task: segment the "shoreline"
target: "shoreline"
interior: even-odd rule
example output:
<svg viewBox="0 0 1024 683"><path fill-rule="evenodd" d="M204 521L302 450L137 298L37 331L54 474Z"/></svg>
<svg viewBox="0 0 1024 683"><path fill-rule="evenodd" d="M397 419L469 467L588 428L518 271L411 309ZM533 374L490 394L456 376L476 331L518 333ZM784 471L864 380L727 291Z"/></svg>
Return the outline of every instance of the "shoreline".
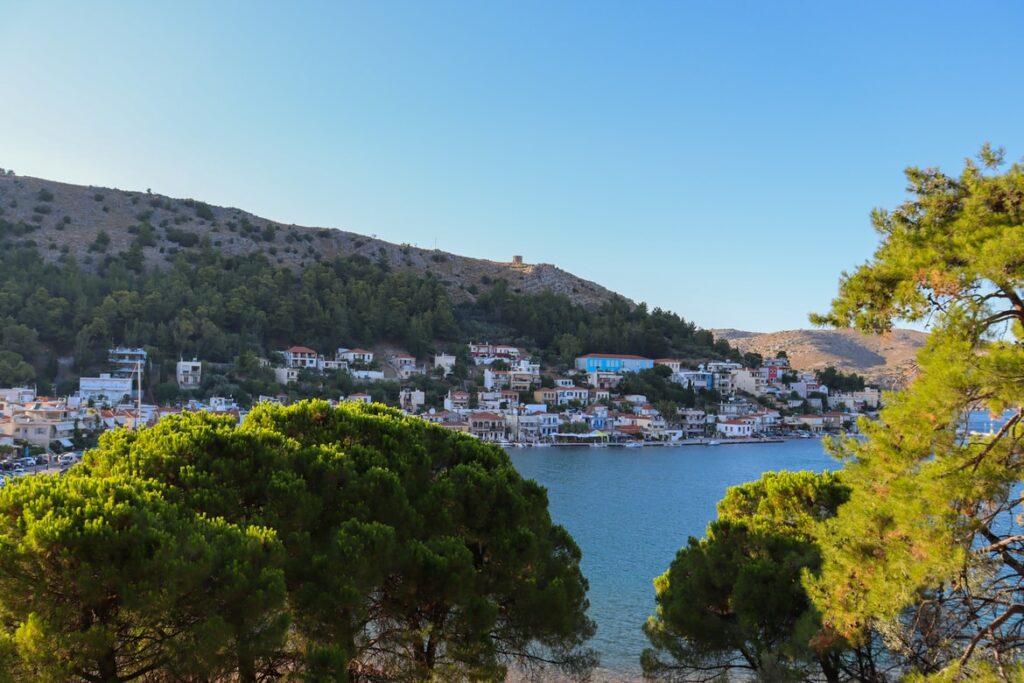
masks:
<svg viewBox="0 0 1024 683"><path fill-rule="evenodd" d="M551 447L566 448L616 448L621 449L642 447L643 448L689 446L710 446L748 444L779 443L812 439L820 440L828 434L822 434L809 437L790 436L764 437L736 437L730 438L724 437L716 439L703 437L699 438L670 441L631 442L621 443L543 443L539 444L531 442L492 442L504 448L547 448Z"/></svg>

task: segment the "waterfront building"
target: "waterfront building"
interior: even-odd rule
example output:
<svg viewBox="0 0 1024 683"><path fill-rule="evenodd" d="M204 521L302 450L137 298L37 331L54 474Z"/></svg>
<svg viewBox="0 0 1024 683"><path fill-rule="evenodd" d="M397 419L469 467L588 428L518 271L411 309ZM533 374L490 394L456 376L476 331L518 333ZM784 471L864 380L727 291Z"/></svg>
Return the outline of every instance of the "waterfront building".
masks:
<svg viewBox="0 0 1024 683"><path fill-rule="evenodd" d="M747 421L739 420L727 420L716 423L716 431L720 434L728 438L743 437L750 437L753 432L753 425Z"/></svg>

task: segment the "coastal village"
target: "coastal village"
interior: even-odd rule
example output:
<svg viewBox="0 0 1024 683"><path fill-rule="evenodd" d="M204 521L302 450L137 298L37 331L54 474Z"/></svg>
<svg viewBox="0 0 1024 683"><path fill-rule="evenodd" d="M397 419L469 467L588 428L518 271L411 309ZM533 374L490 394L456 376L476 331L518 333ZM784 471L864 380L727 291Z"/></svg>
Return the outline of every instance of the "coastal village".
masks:
<svg viewBox="0 0 1024 683"><path fill-rule="evenodd" d="M880 406L880 391L872 387L845 391L823 384L816 373L792 369L784 353L750 367L734 361L705 362L692 367L680 360L593 352L557 367L546 367L515 345L474 341L456 353L440 353L424 360L403 352L340 347L327 354L298 344L257 360L261 370L272 375L281 392L255 397L251 402L289 403L288 388L299 381L344 372L360 390L326 398L330 401L374 402L374 387L387 383L398 388L396 399L388 402L405 413L488 442L517 447L560 445L631 448L664 445L711 445L773 441L789 437L804 438L854 429L859 415L873 416ZM38 396L32 387L0 388L0 449L9 465L17 457L50 461L64 453L78 453L109 428L147 426L178 412L204 410L242 420L249 410L230 396L208 396L159 405L147 401L145 386L150 359L144 348L109 348L109 372L78 379L78 391L66 397ZM691 408L626 390L628 377L648 375L697 399ZM174 379L182 396L201 392L207 364L198 358L176 362ZM421 386L427 381L448 390L443 394L435 389L433 401Z"/></svg>

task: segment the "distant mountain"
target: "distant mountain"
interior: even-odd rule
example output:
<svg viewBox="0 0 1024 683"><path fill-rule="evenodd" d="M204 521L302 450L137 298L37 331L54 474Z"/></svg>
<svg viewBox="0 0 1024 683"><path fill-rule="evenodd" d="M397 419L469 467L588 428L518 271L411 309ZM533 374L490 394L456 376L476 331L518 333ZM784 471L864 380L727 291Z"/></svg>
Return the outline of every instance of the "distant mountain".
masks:
<svg viewBox="0 0 1024 683"><path fill-rule="evenodd" d="M115 254L129 249L143 223L154 227L154 240L142 250L146 267L161 267L171 261L175 253L200 246L205 240L225 255L241 255L262 252L277 264L300 269L319 259L329 261L338 256L362 255L372 260L386 260L392 268L422 275L432 273L443 283L455 304L472 300L494 280L503 278L513 292L532 294L548 291L568 297L572 302L591 308L622 296L549 264L526 264L470 258L436 250L396 244L339 229L305 227L277 223L234 208L216 206L192 199L178 199L148 192L75 185L23 176L0 175L0 220L35 227L28 236L36 243L47 261L54 262L64 253L73 254L79 265L88 269L101 262L95 240L109 240L102 252Z"/></svg>
<svg viewBox="0 0 1024 683"><path fill-rule="evenodd" d="M894 329L891 333L881 336L869 336L850 329L794 330L760 333L731 329L712 330L716 338L725 339L743 352L758 353L767 358L773 357L780 351L786 351L792 366L799 369L814 370L830 365L845 371L853 371L886 386L901 384L914 372L916 353L924 344L928 334L908 329Z"/></svg>

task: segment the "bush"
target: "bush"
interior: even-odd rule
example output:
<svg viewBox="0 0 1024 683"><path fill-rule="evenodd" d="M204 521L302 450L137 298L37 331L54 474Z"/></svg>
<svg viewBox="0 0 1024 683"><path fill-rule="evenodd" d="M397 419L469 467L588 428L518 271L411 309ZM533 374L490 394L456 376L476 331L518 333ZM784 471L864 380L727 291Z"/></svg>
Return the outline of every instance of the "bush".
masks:
<svg viewBox="0 0 1024 683"><path fill-rule="evenodd" d="M177 228L167 228L166 233L167 239L180 245L185 248L192 247L198 244L200 240L199 235Z"/></svg>
<svg viewBox="0 0 1024 683"><path fill-rule="evenodd" d="M202 202L195 202L194 207L196 216L205 220L213 220L214 216L212 209L206 204Z"/></svg>
<svg viewBox="0 0 1024 683"><path fill-rule="evenodd" d="M111 241L109 236L106 232L101 230L97 235L93 243L89 246L88 251L93 252L105 252Z"/></svg>

